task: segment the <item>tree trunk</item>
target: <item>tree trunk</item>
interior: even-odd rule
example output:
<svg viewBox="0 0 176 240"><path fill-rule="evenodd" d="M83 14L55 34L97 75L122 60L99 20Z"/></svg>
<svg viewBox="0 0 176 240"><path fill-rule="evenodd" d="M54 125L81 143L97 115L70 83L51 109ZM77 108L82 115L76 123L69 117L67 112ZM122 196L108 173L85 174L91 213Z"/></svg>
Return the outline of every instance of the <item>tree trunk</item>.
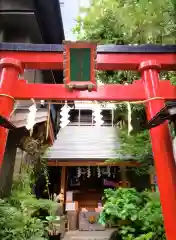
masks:
<svg viewBox="0 0 176 240"><path fill-rule="evenodd" d="M19 130L15 130L17 131L9 131L8 137L7 139L6 148L4 156L4 158L2 166L0 170L0 198L8 197L11 191L11 189L13 177L15 162L17 149L17 145L21 136L21 131Z"/></svg>

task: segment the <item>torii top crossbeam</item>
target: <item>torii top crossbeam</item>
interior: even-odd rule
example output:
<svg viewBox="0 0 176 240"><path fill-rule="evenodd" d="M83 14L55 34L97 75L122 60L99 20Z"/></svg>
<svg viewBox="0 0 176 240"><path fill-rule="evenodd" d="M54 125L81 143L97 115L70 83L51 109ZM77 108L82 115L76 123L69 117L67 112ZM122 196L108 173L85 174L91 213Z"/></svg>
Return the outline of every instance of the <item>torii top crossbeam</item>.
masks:
<svg viewBox="0 0 176 240"><path fill-rule="evenodd" d="M172 100L176 99L176 87L171 85L170 80L160 81L159 76L159 71L165 71L176 70L176 46L161 46L153 45L131 46L114 46L110 45L104 46L98 46L96 51L95 46L92 47L88 44L81 43L77 45L67 42L67 46L59 45L41 45L0 43L0 115L8 119L13 109L15 99L22 99L61 100L101 100L128 101L147 100L146 108L149 121L165 104L165 100ZM168 240L176 240L176 234L176 165L174 161L172 145L170 134L167 122L150 130L150 133L155 164L165 225L166 235ZM96 86L95 79L94 63L95 53L97 53L95 68L99 70L132 70L141 72L141 80L137 80L132 84L127 86L116 84L112 85ZM43 69L58 70L64 68L65 80L65 84L29 84L23 79L19 80L19 76L25 69ZM0 126L0 167L2 163L7 135L7 130ZM84 57L77 56L79 51ZM77 73L79 74L79 79L76 79ZM66 59L63 53L64 50L66 54ZM84 51L79 49L84 47ZM79 59L79 63L74 63ZM78 52L74 50L76 47Z"/></svg>
<svg viewBox="0 0 176 240"><path fill-rule="evenodd" d="M66 89L64 85L53 85L33 84L27 85L20 81L17 84L13 89L13 97L16 99L28 99L32 98L37 99L70 100L75 100L79 98L79 100L115 100L120 101L127 100L131 101L136 100L146 100L144 88L140 80L138 80L132 85L127 86L110 84L105 86L99 86L98 91L90 93L86 91L73 92L71 93ZM131 70L138 71L139 64L148 60L155 61L160 65L162 70L176 70L176 47L174 46L145 45L137 46L120 46L102 45L97 47L97 59L96 70ZM22 63L25 69L38 69L47 70L45 69L59 70L63 70L63 53L64 49L63 45L23 44L0 43L0 59L5 58L10 58L18 60ZM160 95L165 99L169 100L176 99L176 91L175 87L171 86L170 81L160 81ZM4 93L1 90L0 88L0 93Z"/></svg>

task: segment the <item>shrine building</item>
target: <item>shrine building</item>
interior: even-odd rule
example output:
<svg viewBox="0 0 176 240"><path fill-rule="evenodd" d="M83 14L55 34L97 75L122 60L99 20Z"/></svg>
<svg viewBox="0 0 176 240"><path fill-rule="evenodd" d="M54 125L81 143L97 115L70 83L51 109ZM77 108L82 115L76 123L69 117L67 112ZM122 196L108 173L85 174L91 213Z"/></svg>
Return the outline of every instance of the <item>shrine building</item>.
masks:
<svg viewBox="0 0 176 240"><path fill-rule="evenodd" d="M122 156L117 152L120 148L120 140L118 136L119 127L115 125L114 116L115 104L105 104L89 102L90 103L82 102L84 103L75 102L73 108L70 108L69 117L70 121L67 126L61 128L53 145L47 152L46 157L48 160L49 171L50 173L51 193L62 194L65 205L65 209L67 210L71 207L81 213L83 209L87 209L89 211L95 210L98 206L102 206L102 200L104 189L108 188L127 187L134 187L140 191L144 190L147 188L151 187L151 183L152 176L146 175L137 175L135 169L140 165L130 156ZM99 118L96 114L97 108L99 109ZM97 126L96 120L99 120L99 126Z"/></svg>

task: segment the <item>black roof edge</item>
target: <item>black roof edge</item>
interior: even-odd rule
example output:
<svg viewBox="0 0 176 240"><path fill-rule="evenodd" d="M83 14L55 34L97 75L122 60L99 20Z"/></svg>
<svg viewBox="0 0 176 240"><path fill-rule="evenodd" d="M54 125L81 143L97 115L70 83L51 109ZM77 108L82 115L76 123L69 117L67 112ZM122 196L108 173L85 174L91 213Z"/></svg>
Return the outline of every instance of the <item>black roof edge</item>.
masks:
<svg viewBox="0 0 176 240"><path fill-rule="evenodd" d="M106 53L133 53L156 53L160 54L165 53L176 53L176 45L134 45L98 45L97 48L97 53L101 54ZM0 51L20 51L47 52L58 52L62 53L64 50L64 46L61 44L41 44L11 43L2 43L4 42L0 43Z"/></svg>

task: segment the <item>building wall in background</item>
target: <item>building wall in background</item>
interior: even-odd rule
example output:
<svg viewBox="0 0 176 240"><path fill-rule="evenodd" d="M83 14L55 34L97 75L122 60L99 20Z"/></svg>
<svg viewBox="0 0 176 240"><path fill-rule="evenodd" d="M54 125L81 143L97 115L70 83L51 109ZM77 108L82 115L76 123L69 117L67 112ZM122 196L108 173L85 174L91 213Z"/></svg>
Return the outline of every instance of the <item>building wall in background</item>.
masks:
<svg viewBox="0 0 176 240"><path fill-rule="evenodd" d="M0 41L3 42L29 43L39 43L43 42L41 40L40 31L38 27L37 21L34 14L32 0L1 0L0 3L0 16L1 20L0 25ZM26 70L24 74L24 78L30 83L35 83L33 82L39 83L43 82L43 75L41 71L35 70Z"/></svg>
<svg viewBox="0 0 176 240"><path fill-rule="evenodd" d="M32 10L33 8L33 1L31 0L1 0L0 3L0 9L3 10L20 10L18 9L25 10Z"/></svg>

